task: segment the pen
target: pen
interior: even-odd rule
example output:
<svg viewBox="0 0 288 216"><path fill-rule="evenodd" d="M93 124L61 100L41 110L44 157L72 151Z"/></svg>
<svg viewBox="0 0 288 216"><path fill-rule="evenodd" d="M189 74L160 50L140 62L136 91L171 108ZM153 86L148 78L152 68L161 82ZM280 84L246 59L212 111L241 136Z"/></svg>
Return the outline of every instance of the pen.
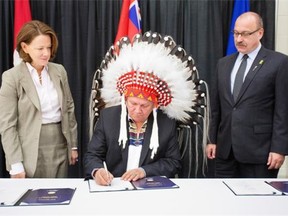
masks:
<svg viewBox="0 0 288 216"><path fill-rule="evenodd" d="M110 180L108 171L107 166L105 161L103 161L104 168L106 172L108 180L109 179ZM111 183L109 183L109 186L111 186Z"/></svg>

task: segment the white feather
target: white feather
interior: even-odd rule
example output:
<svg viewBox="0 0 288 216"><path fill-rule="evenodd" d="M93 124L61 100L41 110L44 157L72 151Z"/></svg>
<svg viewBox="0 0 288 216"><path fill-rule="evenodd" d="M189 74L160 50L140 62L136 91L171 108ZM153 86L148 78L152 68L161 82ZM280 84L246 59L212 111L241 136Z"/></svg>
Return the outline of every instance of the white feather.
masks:
<svg viewBox="0 0 288 216"><path fill-rule="evenodd" d="M186 112L191 112L196 96L194 89L195 85L192 81L186 81L191 76L191 72L181 60L175 56L169 54L170 50L166 48L163 44L159 43L156 44L144 42L135 42L133 45L129 44L122 47L119 54L116 59L116 60L110 63L106 71L103 71L103 87L101 90L101 95L108 107L109 106L119 105L121 101L121 95L116 88L118 78L128 72L133 71L137 71L153 73L156 76L167 83L172 95L172 100L169 105L160 107L169 117L179 120L189 119L189 114Z"/></svg>

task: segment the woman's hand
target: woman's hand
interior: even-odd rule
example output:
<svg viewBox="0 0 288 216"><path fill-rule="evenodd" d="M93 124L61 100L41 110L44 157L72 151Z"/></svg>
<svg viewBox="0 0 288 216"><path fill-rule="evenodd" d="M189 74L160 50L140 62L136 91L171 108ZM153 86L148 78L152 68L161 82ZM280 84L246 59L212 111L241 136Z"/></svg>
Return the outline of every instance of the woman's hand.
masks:
<svg viewBox="0 0 288 216"><path fill-rule="evenodd" d="M70 165L75 165L76 163L77 161L78 163L78 153L77 149L73 149L71 153L71 156Z"/></svg>
<svg viewBox="0 0 288 216"><path fill-rule="evenodd" d="M14 175L10 175L11 178L25 178L26 177L26 173L24 172L22 172Z"/></svg>

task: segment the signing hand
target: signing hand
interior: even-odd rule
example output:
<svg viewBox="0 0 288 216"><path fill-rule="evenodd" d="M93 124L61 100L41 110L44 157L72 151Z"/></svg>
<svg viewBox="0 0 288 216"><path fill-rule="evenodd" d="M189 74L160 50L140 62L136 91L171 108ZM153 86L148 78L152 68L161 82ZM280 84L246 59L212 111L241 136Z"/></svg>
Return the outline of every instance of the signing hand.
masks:
<svg viewBox="0 0 288 216"><path fill-rule="evenodd" d="M101 168L97 170L94 174L94 178L97 184L100 185L106 186L110 185L114 177L107 169L107 171L103 168Z"/></svg>

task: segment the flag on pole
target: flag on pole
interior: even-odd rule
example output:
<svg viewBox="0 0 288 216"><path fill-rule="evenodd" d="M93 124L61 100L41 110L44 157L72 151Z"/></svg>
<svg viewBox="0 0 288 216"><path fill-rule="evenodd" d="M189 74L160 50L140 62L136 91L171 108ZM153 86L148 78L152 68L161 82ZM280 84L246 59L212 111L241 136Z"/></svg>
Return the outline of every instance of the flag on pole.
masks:
<svg viewBox="0 0 288 216"><path fill-rule="evenodd" d="M115 43L120 39L125 36L129 36L130 41L132 41L134 35L141 32L141 18L139 5L137 0L123 0L120 18L118 26L118 31L115 39Z"/></svg>
<svg viewBox="0 0 288 216"><path fill-rule="evenodd" d="M250 4L249 0L234 0L234 4L232 18L230 27L229 32L228 44L227 46L226 55L228 55L237 52L237 50L234 43L234 36L231 32L234 30L235 22L239 15L240 15L245 12L250 11Z"/></svg>
<svg viewBox="0 0 288 216"><path fill-rule="evenodd" d="M13 53L14 66L20 63L21 61L19 54L16 49L16 44L17 36L23 24L31 20L32 19L31 14L30 5L29 0L15 0L14 3L14 46L14 55Z"/></svg>

